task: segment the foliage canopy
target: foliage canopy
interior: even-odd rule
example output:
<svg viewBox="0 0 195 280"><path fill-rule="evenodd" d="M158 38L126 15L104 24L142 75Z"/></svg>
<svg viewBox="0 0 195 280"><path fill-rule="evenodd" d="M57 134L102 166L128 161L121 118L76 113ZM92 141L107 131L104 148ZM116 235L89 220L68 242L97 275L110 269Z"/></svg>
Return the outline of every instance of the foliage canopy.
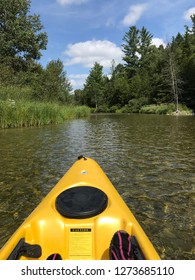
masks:
<svg viewBox="0 0 195 280"><path fill-rule="evenodd" d="M195 15L191 16L192 26L185 26L185 34L178 33L166 47L162 45L157 47L152 44L152 34L143 26L140 30L135 26L131 26L128 31L124 34L122 47L123 53L123 64L116 65L113 60L109 76L104 75L103 66L96 62L91 69L82 89L75 90L75 94L71 96L72 88L62 61L58 59L50 61L44 69L38 62L41 56L41 51L45 50L47 46L47 33L43 31L44 28L41 22L39 15L31 15L30 10L31 0L0 0L0 88L6 88L14 87L27 89L29 99L47 102L56 102L60 104L66 104L71 102L78 105L86 105L93 108L97 111L112 112L119 110L127 112L140 112L141 108L152 104L156 105L164 103L181 103L195 110ZM2 98L0 90L0 99L5 99L5 93Z"/></svg>
<svg viewBox="0 0 195 280"><path fill-rule="evenodd" d="M152 35L144 26L140 30L135 26L131 26L124 36L123 39L122 49L124 54L123 58L124 64L115 65L114 60L112 63L110 78L103 76L102 65L98 65L101 70L98 75L99 79L94 79L94 72L97 74L97 61L90 72L83 89L79 91L79 102L94 108L98 111L108 111L112 112L118 109L128 112L139 112L142 107L152 104L156 105L164 103L175 103L175 110L178 110L178 104L179 102L195 110L195 19L195 15L191 16L192 23L192 27L185 26L185 32L182 36L179 32L166 47L161 44L158 48L152 44Z"/></svg>
<svg viewBox="0 0 195 280"><path fill-rule="evenodd" d="M1 44L0 53L0 61L7 65L10 65L18 70L19 69L24 66L24 64L32 60L40 59L41 55L41 50L46 50L47 40L47 36L46 32L42 32L43 26L41 23L39 15L29 15L30 7L30 0L8 0L0 0L0 46Z"/></svg>

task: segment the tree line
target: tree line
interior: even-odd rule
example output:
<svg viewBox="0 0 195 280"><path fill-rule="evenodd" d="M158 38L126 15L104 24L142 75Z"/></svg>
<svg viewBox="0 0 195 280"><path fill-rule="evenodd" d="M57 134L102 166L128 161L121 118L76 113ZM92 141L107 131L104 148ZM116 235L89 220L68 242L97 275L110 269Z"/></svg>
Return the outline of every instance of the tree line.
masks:
<svg viewBox="0 0 195 280"><path fill-rule="evenodd" d="M139 29L135 26L131 26L124 36L122 48L123 52L123 64L116 65L113 60L110 72L110 78L103 75L103 68L100 64L96 62L91 70L86 80L83 89L75 90L75 101L79 104L84 104L89 106L95 108L95 111L114 112L119 109L123 112L139 112L142 107L151 104L166 104L175 103L175 110L178 110L178 104L181 103L194 110L195 108L195 19L195 15L191 16L192 23L192 27L185 26L185 34L178 33L166 47L162 45L157 47L152 44L152 35L145 27Z"/></svg>
<svg viewBox="0 0 195 280"><path fill-rule="evenodd" d="M31 0L0 0L0 71L0 99L5 98L5 88L15 89L16 96L20 95L19 91L27 94L29 99L44 102L55 102L61 104L69 104L70 94L72 90L71 84L67 77L67 73L64 70L63 62L59 59L50 61L44 69L39 62L41 55L41 51L46 50L48 41L47 33L43 31L44 28L41 22L39 15L31 15L30 12Z"/></svg>
<svg viewBox="0 0 195 280"><path fill-rule="evenodd" d="M113 59L110 71L110 77L103 75L103 67L97 61L90 71L82 89L76 89L72 95L72 87L70 82L64 69L63 63L60 59L50 61L44 69L39 62L42 53L47 47L48 37L41 22L40 16L35 14L31 16L30 11L31 0L0 0L0 99L7 98L5 93L10 91L6 89L14 89L28 95L28 98L34 101L49 102L53 102L61 104L67 104L86 105L98 112L114 112L118 110L125 112L139 112L143 106L153 104L175 103L177 109L179 102L195 110L195 15L191 16L192 23L192 27L185 26L185 34L178 33L166 47L163 46L157 47L152 44L152 34L144 27L140 30L135 26L131 26L124 36L122 48L123 52L123 64L116 64Z"/></svg>

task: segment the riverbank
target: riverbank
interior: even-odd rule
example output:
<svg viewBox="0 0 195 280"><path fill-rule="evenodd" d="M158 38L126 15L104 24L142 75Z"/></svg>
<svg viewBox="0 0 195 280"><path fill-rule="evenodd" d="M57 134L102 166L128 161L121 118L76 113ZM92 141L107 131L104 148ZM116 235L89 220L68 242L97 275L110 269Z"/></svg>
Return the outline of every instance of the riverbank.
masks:
<svg viewBox="0 0 195 280"><path fill-rule="evenodd" d="M96 109L95 108L91 108L91 113L128 113L155 114L174 115L194 115L194 114L193 110L188 108L186 105L180 104L178 105L178 109L176 109L176 105L174 103L171 103L167 104L152 104L139 107L137 107L137 108L126 105L121 108L116 107L118 106L113 106L110 108L105 107L107 106L101 106Z"/></svg>
<svg viewBox="0 0 195 280"><path fill-rule="evenodd" d="M141 107L140 112L140 113L151 114L158 114L175 115L193 115L193 110L192 110L188 108L184 105L183 104L179 104L178 109L175 108L175 104L174 103L170 103L170 104L150 105L148 105Z"/></svg>
<svg viewBox="0 0 195 280"><path fill-rule="evenodd" d="M62 123L67 120L86 117L93 113L110 113L110 110L105 110L106 112L99 110L95 110L86 106L60 105L53 103L47 103L25 100L20 100L16 101L13 99L9 99L5 100L0 100L0 128L12 128L21 127L38 126L52 124L58 124ZM193 111L185 106L180 104L178 111L175 110L175 106L172 102L171 104L149 105L141 107L141 109L136 113L147 114L161 114L182 116L185 115L194 115ZM127 106L120 109L112 110L112 113L133 113L128 110Z"/></svg>
<svg viewBox="0 0 195 280"><path fill-rule="evenodd" d="M66 120L78 118L86 117L90 115L90 109L86 106L73 106L69 105L65 106L54 103L47 103L28 101L15 101L11 99L5 100L7 101L1 100L0 103L0 128L12 128L21 127L38 126L52 124L58 124L62 123Z"/></svg>

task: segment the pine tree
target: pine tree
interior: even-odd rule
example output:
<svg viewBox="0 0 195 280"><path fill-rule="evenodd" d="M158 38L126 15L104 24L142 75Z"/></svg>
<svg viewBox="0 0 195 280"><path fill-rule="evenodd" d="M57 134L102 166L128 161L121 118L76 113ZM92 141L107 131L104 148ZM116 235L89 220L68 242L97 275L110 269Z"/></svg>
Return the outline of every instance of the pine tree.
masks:
<svg viewBox="0 0 195 280"><path fill-rule="evenodd" d="M126 42L123 44L122 44L124 55L123 60L125 61L125 65L128 76L128 78L129 78L133 77L136 73L139 67L139 55L138 51L139 45L139 30L135 27L137 26L131 26L128 32L126 32L124 38L122 39Z"/></svg>
<svg viewBox="0 0 195 280"><path fill-rule="evenodd" d="M90 71L89 76L88 76L84 85L83 94L83 98L85 102L85 104L91 107L93 107L97 110L99 105L103 103L103 88L104 84L103 71L103 66L102 66L98 63L96 61L93 67Z"/></svg>

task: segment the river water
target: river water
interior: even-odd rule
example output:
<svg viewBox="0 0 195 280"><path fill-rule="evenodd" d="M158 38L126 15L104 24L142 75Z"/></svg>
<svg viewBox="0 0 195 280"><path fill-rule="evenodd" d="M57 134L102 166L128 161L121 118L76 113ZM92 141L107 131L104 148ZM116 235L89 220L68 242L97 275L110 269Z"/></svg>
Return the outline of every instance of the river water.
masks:
<svg viewBox="0 0 195 280"><path fill-rule="evenodd" d="M195 199L195 116L164 116L131 114L129 115L93 115L86 119L68 121L61 125L32 128L0 130L0 248L9 237L69 168L77 158L81 154L94 159L98 162L117 189L138 220L159 253L162 259L195 259L194 217Z"/></svg>

